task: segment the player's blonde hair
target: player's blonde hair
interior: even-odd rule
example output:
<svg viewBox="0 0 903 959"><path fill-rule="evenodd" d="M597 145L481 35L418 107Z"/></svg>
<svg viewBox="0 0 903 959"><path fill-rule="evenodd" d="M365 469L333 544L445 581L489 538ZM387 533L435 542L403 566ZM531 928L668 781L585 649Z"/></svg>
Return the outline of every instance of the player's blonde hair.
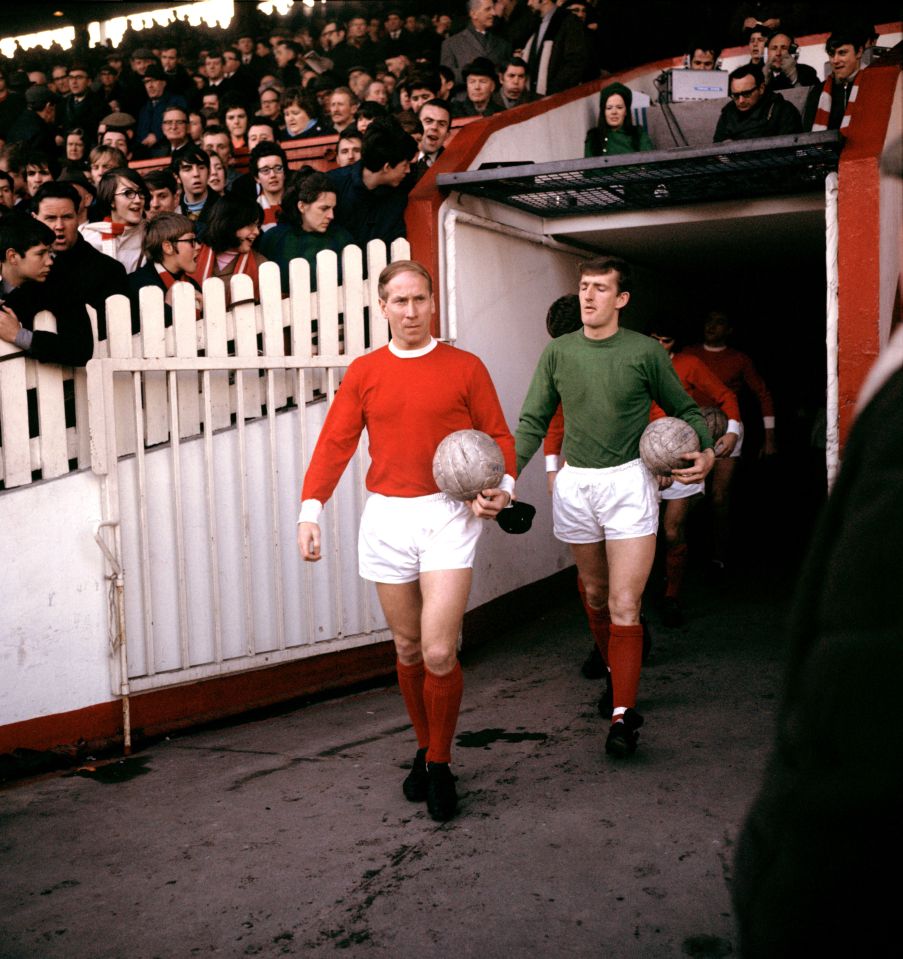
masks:
<svg viewBox="0 0 903 959"><path fill-rule="evenodd" d="M412 272L424 278L427 282L428 292L432 295L433 290L432 279L427 269L421 263L411 260L397 260L387 265L381 272L378 279L378 293L379 299L385 301L387 297L387 286L395 276L405 272Z"/></svg>

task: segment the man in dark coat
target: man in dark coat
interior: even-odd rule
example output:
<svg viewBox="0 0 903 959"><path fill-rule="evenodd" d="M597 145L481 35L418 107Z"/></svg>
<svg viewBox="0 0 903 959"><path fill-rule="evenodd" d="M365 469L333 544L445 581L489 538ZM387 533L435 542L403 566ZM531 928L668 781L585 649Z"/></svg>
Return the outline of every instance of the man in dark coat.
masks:
<svg viewBox="0 0 903 959"><path fill-rule="evenodd" d="M417 152L416 140L402 130L395 118L380 118L371 123L363 142L361 160L349 166L329 171L327 175L336 192L335 223L345 228L354 238L354 242L364 250L370 239L382 239L387 245L406 234L404 215L408 194L415 180L410 175L411 164Z"/></svg>
<svg viewBox="0 0 903 959"><path fill-rule="evenodd" d="M14 213L0 218L0 339L18 346L28 357L43 362L72 366L84 366L91 358L94 346L92 329L84 304L73 297L71 291L48 282L53 260L54 232L31 216ZM54 315L57 325L57 332L34 330L34 317L45 309Z"/></svg>
<svg viewBox="0 0 903 959"><path fill-rule="evenodd" d="M98 339L106 339L106 298L117 294L128 295L127 275L124 266L113 258L95 249L78 232L77 214L80 198L75 188L70 183L50 182L40 186L33 200L34 217L54 232L53 254L54 260L48 279L48 285L76 301L90 305L96 311Z"/></svg>
<svg viewBox="0 0 903 959"><path fill-rule="evenodd" d="M731 140L741 140L798 133L802 131L802 122L799 112L778 93L774 93L766 87L762 68L755 64L745 64L732 72L729 77L730 102L722 109L713 138L715 143Z"/></svg>
<svg viewBox="0 0 903 959"><path fill-rule="evenodd" d="M90 74L84 63L76 62L70 68L68 76L70 93L64 97L57 110L57 119L59 127L64 132L73 129L81 129L85 131L87 140L92 142L97 139L97 131L100 120L110 112L106 100L99 94L90 89Z"/></svg>
<svg viewBox="0 0 903 959"><path fill-rule="evenodd" d="M899 591L900 544L903 540L903 432L899 428L899 412L903 403L903 332L898 328L872 370L859 397L857 417L844 450L843 464L811 544L790 620L789 657L775 740L762 785L738 840L732 894L738 922L739 954L746 959L795 959L802 956L890 956L898 936L898 882L881 873L881 862L893 867L903 854L900 802L903 795L903 715L898 704L903 670ZM900 181L901 143L899 137L884 155L884 170Z"/></svg>
<svg viewBox="0 0 903 959"><path fill-rule="evenodd" d="M0 65L0 140L6 141L8 137L8 130L16 119L25 109L25 102L23 97L9 88L7 82L7 77L4 66Z"/></svg>
<svg viewBox="0 0 903 959"><path fill-rule="evenodd" d="M528 64L531 90L538 95L545 96L561 92L589 79L588 72L590 56L583 23L565 8L556 6L554 0L529 0L529 7L540 15L538 28L529 39L522 55Z"/></svg>
<svg viewBox="0 0 903 959"><path fill-rule="evenodd" d="M7 138L10 143L18 142L43 153L49 157L55 156L58 150L56 142L57 131L56 122L56 111L59 98L46 86L37 85L29 88L25 93L26 109L18 116L9 129Z"/></svg>

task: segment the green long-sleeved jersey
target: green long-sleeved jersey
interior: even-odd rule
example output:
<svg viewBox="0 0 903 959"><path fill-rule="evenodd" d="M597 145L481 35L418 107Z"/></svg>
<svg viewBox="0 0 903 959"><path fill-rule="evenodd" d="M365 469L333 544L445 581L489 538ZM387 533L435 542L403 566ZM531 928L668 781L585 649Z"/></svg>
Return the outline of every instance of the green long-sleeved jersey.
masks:
<svg viewBox="0 0 903 959"><path fill-rule="evenodd" d="M560 401L563 409L565 425L563 453L569 465L585 468L608 468L637 459L639 440L649 421L650 404L653 399L669 414L689 422L699 436L702 450L714 445L698 407L684 390L665 350L650 337L622 328L604 340L589 340L581 329L551 341L541 356L523 405L516 433L517 466L520 473L541 443Z"/></svg>

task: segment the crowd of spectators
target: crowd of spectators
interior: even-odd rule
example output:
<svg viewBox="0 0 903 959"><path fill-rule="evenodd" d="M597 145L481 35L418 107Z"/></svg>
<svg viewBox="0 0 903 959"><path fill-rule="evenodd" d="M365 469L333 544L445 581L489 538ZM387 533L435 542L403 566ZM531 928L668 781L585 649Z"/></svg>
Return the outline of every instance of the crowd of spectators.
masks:
<svg viewBox="0 0 903 959"><path fill-rule="evenodd" d="M0 63L0 212L5 211L4 243L19 230L31 242L38 234L20 228L28 213L42 220L41 203L50 204L66 225L43 245L57 258L48 276L63 272L58 264L95 254L105 258L85 299L97 309L103 336L102 294L129 291L136 305L142 282L163 285L168 296L174 280L248 273L254 280L265 257L278 263L287 292L289 261L302 256L314 267L317 252L377 238L389 243L404 234L408 192L444 151L454 118L491 116L605 75L603 6L590 0L462 0L449 11L428 15L382 6L380 16L371 16L373 4L345 12L347 20L301 20L263 35L243 30L186 32L179 23L161 35L126 37L127 48L22 54ZM854 97L860 62L871 28L835 31L827 47L834 73L823 84L813 69L797 64L793 37L779 16L767 16L766 4L753 4L762 16L742 20L751 60L729 75L730 101L719 118L715 141L841 126L846 103ZM630 88L616 82L602 90L598 124L586 135L585 156L654 150L649 135L632 121ZM323 174L309 167L290 170L285 147L289 142L336 135L335 168ZM721 49L709 40L691 40L685 65L694 69L715 69ZM26 317L0 324L0 337L35 352ZM777 91L811 85L805 118ZM10 253L27 254L14 244L5 249L3 291L12 291ZM145 177L130 165L140 160L160 161ZM64 354L66 361L85 362L82 350ZM167 231L150 229L164 215Z"/></svg>

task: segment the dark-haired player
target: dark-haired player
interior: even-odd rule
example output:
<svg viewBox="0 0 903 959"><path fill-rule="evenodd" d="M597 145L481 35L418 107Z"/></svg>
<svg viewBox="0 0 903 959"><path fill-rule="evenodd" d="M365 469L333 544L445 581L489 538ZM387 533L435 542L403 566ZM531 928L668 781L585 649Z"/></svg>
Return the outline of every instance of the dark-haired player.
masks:
<svg viewBox="0 0 903 959"><path fill-rule="evenodd" d="M604 257L581 264L579 290L582 330L555 339L544 349L524 402L516 435L518 468L525 466L541 443L558 404L562 404L565 426L563 452L567 463L556 476L553 498L554 535L570 545L585 590L591 630L611 669L614 708L605 750L614 756L627 756L635 750L642 719L635 709L642 657L641 597L654 559L658 513L657 484L638 456L639 439L648 421L650 401L655 400L671 415L687 419L699 436L702 450L685 456L693 465L673 472L679 482L703 481L715 458L703 417L682 388L667 356L652 339L619 326L619 315L630 299L629 267L620 258Z"/></svg>
<svg viewBox="0 0 903 959"><path fill-rule="evenodd" d="M676 351L678 324L668 318L659 318L649 335L662 345L672 362L683 387L694 401L701 407L713 406L719 408L727 417L727 427L724 435L718 438L714 447L716 461L730 457L738 442L742 427L736 394L730 389L697 357L685 351ZM666 581L663 608L663 621L666 626L675 627L683 623L683 613L679 598L687 561L686 522L691 506L704 492L704 482L693 484L674 484L662 491ZM665 416L664 411L655 403L649 416L652 420Z"/></svg>
<svg viewBox="0 0 903 959"><path fill-rule="evenodd" d="M439 822L453 817L458 801L448 762L464 685L456 646L471 583L476 544L482 530L481 518L493 518L509 503L513 492L514 446L488 372L477 356L438 342L431 335L434 304L430 274L420 263L404 260L389 264L379 276L379 303L393 335L389 345L352 361L325 421L304 480L297 543L305 561L321 559L319 516L367 428L372 463L365 480L369 496L360 524L359 567L361 577L373 581L396 647L399 685L419 742L414 765L402 788L409 801L426 801L430 815ZM497 489L484 490L472 503L460 503L439 492L431 472L435 448L447 434L472 427L492 435L503 449L508 474Z"/></svg>

